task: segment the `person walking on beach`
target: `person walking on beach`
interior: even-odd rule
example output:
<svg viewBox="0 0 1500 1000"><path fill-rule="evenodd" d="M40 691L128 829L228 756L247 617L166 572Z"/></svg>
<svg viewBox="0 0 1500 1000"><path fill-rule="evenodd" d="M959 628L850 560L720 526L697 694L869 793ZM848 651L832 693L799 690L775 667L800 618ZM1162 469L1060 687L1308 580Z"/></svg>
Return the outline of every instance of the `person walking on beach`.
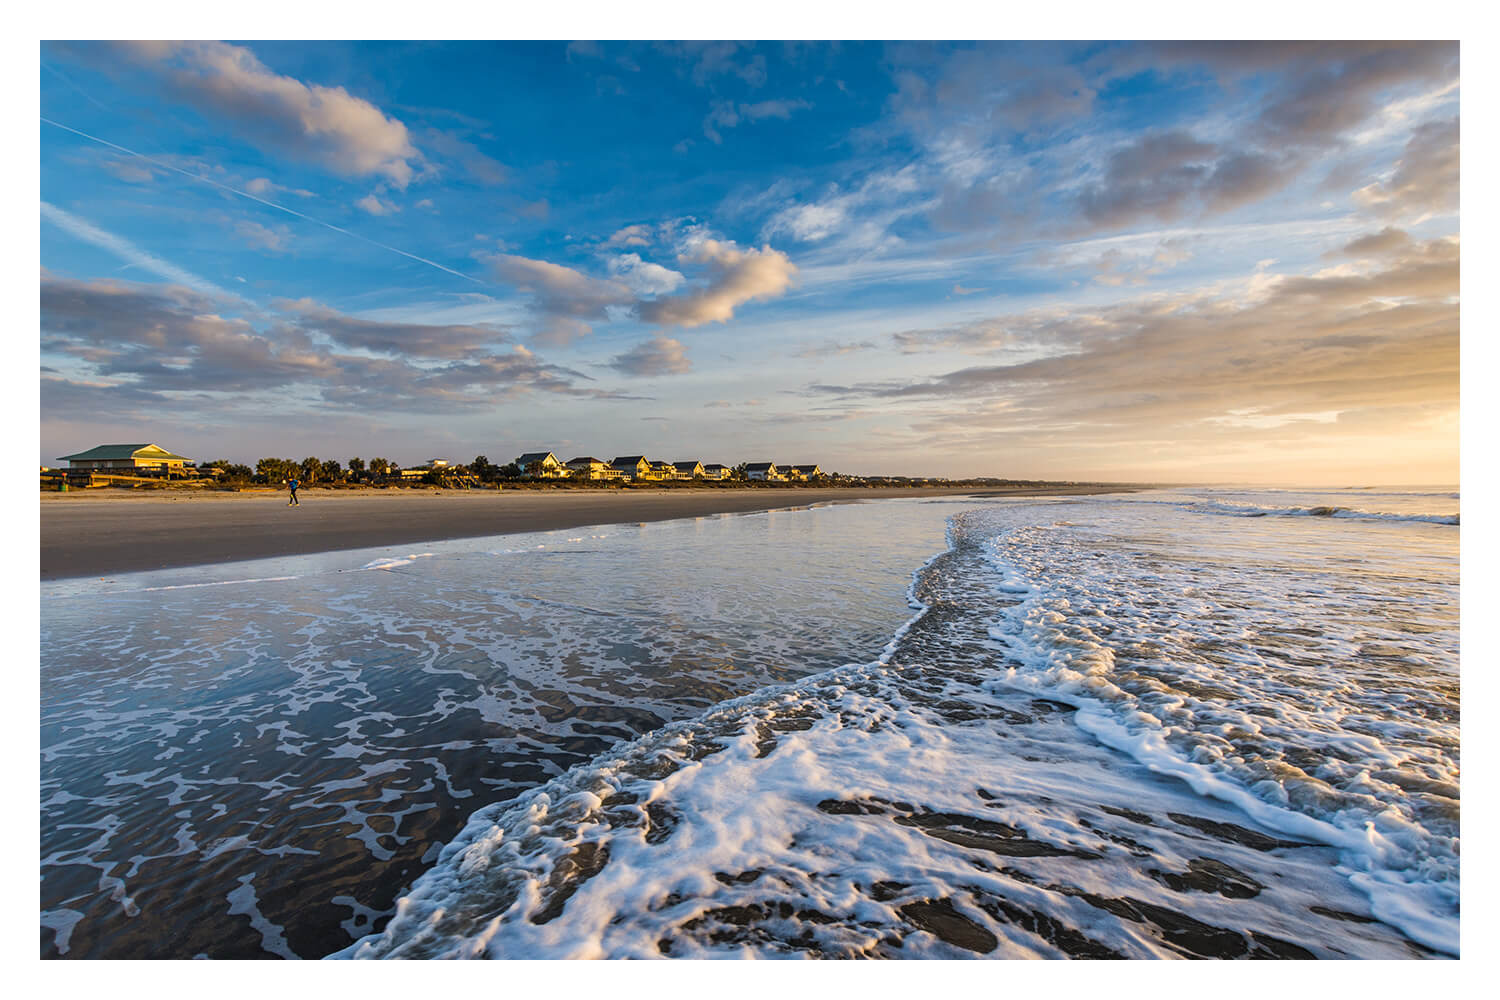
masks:
<svg viewBox="0 0 1500 1000"><path fill-rule="evenodd" d="M297 490L300 484L298 479L293 478L288 481L290 496L288 505L300 505L297 495Z"/></svg>

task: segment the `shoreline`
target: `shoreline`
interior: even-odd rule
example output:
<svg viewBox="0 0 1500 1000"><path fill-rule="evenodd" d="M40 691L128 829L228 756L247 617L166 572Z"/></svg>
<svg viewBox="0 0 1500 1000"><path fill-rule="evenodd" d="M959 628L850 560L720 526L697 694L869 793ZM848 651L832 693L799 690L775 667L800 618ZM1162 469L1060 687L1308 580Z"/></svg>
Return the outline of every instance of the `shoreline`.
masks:
<svg viewBox="0 0 1500 1000"><path fill-rule="evenodd" d="M1149 487L1138 484L1060 484L1021 488L834 488L592 491L302 490L300 506L288 510L284 491L270 489L238 493L138 492L40 494L40 577L42 581L138 571L190 567L262 558L623 523L641 523L726 513L745 513L817 504L906 497L970 496L976 498L1085 495L1130 492Z"/></svg>

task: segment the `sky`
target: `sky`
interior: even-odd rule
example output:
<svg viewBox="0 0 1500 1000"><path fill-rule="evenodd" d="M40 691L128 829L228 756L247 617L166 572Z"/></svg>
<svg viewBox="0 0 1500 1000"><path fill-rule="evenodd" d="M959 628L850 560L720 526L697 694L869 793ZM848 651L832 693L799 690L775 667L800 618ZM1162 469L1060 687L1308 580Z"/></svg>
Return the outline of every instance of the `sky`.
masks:
<svg viewBox="0 0 1500 1000"><path fill-rule="evenodd" d="M713 462L811 462L841 473L1132 481L1354 484L1457 483L1459 468L1459 43L1135 42L41 42L39 49L41 463L106 442L154 442L196 460L282 457L511 460L525 451Z"/></svg>

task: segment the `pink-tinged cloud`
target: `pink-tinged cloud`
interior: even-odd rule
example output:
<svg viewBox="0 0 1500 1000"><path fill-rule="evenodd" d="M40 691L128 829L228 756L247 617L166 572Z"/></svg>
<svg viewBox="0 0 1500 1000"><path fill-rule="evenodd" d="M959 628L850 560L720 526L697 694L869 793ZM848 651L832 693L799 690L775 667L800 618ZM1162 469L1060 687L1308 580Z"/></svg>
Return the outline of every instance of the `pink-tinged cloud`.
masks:
<svg viewBox="0 0 1500 1000"><path fill-rule="evenodd" d="M312 162L343 176L377 176L402 189L425 163L403 123L341 87L312 86L270 70L247 49L218 41L123 43L121 47L137 61L159 75L174 96L210 116L231 123L250 139Z"/></svg>
<svg viewBox="0 0 1500 1000"><path fill-rule="evenodd" d="M623 228L614 233L603 245L604 248L629 247L645 247L650 245L651 228L643 224L635 224Z"/></svg>
<svg viewBox="0 0 1500 1000"><path fill-rule="evenodd" d="M499 254L488 259L491 270L496 278L533 295L531 307L542 323L534 341L559 347L591 332L589 322L605 319L608 306L629 306L634 300L631 290L619 282L592 278L566 266L508 254Z"/></svg>
<svg viewBox="0 0 1500 1000"><path fill-rule="evenodd" d="M684 374L692 370L691 361L686 357L684 345L674 339L658 335L611 359L610 366L623 373L636 376L651 376Z"/></svg>
<svg viewBox="0 0 1500 1000"><path fill-rule="evenodd" d="M637 311L643 320L660 325L692 327L711 322L726 322L733 318L734 310L746 302L776 298L789 287L798 270L786 255L767 246L760 249L741 249L729 242L704 239L678 258L683 265L707 265L711 275L708 285L679 295L640 303Z"/></svg>
<svg viewBox="0 0 1500 1000"><path fill-rule="evenodd" d="M1459 197L1460 151L1458 118L1425 123L1414 129L1394 172L1388 179L1370 184L1354 192L1354 201L1385 216L1457 210Z"/></svg>

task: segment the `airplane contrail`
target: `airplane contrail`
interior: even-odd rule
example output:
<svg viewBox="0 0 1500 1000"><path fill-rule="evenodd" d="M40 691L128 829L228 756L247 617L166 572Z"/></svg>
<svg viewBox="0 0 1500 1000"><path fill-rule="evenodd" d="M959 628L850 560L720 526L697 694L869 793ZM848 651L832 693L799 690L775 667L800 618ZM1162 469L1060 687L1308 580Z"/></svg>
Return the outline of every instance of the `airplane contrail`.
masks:
<svg viewBox="0 0 1500 1000"><path fill-rule="evenodd" d="M41 121L89 140L147 161L160 167L272 208L382 249L419 262L468 281L488 287L488 283L430 260L368 238L359 234L259 197L247 192L180 168L45 117L39 116Z"/></svg>
<svg viewBox="0 0 1500 1000"><path fill-rule="evenodd" d="M127 262L127 266L139 267L166 279L212 297L245 302L244 298L144 250L123 238L108 232L45 201L40 201L41 216L75 237L109 252Z"/></svg>

